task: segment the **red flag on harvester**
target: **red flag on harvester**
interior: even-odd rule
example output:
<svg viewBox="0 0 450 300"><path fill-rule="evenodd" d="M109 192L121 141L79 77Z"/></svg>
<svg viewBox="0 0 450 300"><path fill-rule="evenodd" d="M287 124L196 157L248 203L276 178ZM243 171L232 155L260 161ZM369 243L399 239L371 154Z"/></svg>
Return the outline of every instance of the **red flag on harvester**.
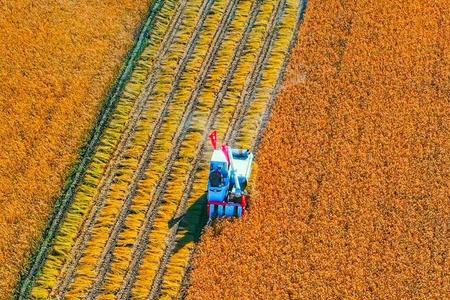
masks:
<svg viewBox="0 0 450 300"><path fill-rule="evenodd" d="M223 145L222 146L222 151L225 155L228 163L230 166L230 158L228 148L225 144Z"/></svg>
<svg viewBox="0 0 450 300"><path fill-rule="evenodd" d="M246 206L247 206L247 202L246 197L247 196L243 195L242 194L241 205L243 209L242 214L244 214Z"/></svg>
<svg viewBox="0 0 450 300"><path fill-rule="evenodd" d="M211 143L215 151L217 148L217 133L215 129L209 136Z"/></svg>

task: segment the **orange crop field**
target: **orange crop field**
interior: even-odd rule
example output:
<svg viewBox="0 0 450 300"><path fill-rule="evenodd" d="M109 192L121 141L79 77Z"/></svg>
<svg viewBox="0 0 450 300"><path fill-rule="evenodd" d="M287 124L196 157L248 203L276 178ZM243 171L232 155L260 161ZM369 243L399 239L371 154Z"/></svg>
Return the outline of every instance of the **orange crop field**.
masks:
<svg viewBox="0 0 450 300"><path fill-rule="evenodd" d="M71 168L76 161L79 149L92 126L101 105L122 64L126 54L131 46L142 19L148 11L149 0L96 1L0 1L0 8L0 208L0 298L5 299L10 297L20 273L32 251L37 246L56 199L59 195Z"/></svg>
<svg viewBox="0 0 450 300"><path fill-rule="evenodd" d="M230 147L224 147L229 157L227 176L235 176L236 196L219 199L219 203L228 203L236 216L241 216L246 208L245 195L254 155L245 148L256 149L282 81L306 7L306 0L156 0L145 3L106 4L56 3L3 6L8 10L4 48L12 51L5 63L5 82L12 86L4 118L8 127L1 130L8 135L3 182L6 221L2 224L6 233L2 248L2 298L15 297L19 299L164 299L184 298L193 254L207 219L207 208L210 199L204 189L208 185L211 156L224 158L224 153L208 142L211 133ZM232 193L231 180L223 191Z"/></svg>
<svg viewBox="0 0 450 300"><path fill-rule="evenodd" d="M447 1L247 0L28 1L0 1L0 299L427 299L450 299L450 8Z"/></svg>
<svg viewBox="0 0 450 300"><path fill-rule="evenodd" d="M188 299L448 299L450 295L450 69L450 11L447 1L331 1L310 1L282 90L277 100L272 117L257 158L258 170L254 184L251 211L242 221L222 223L207 229L195 256Z"/></svg>

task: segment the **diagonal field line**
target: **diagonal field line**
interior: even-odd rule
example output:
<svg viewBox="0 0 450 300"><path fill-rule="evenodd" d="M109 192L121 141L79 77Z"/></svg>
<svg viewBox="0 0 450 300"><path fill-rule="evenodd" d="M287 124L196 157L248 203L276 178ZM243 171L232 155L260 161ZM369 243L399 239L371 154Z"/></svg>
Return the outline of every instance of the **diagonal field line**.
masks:
<svg viewBox="0 0 450 300"><path fill-rule="evenodd" d="M293 36L288 47L288 51L286 55L276 83L270 99L267 104L261 120L260 125L257 131L257 135L252 146L254 153L257 154L264 133L271 116L271 113L277 97L281 89L283 83L285 79L285 73L294 47L297 43L299 39L299 32L304 20L304 16L307 8L308 0L301 0L301 7L298 12L297 22L293 34Z"/></svg>
<svg viewBox="0 0 450 300"><path fill-rule="evenodd" d="M254 97L257 85L260 81L262 76L262 70L268 59L268 54L276 38L275 30L276 26L281 20L283 11L282 7L286 6L286 0L278 1L278 5L276 9L276 13L272 15L272 18L270 22L271 25L266 32L265 40L260 53L258 56L256 64L248 78L244 88L244 92L241 98L238 106L234 113L227 131L225 135L224 141L226 144L230 143L232 147L235 140L237 132L235 129L240 128L241 123Z"/></svg>

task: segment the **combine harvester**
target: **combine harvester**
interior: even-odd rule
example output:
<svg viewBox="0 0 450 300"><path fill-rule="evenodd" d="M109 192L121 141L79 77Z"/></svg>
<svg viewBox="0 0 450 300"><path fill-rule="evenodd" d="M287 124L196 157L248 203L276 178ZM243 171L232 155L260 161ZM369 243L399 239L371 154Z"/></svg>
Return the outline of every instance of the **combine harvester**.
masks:
<svg viewBox="0 0 450 300"><path fill-rule="evenodd" d="M208 191L207 198L208 202L207 207L209 222L216 218L224 217L228 218L237 217L239 218L243 216L248 208L249 197L246 192L246 188L250 177L253 159L253 154L249 150L233 149L227 145L222 145L221 149L217 149L217 132L213 131L209 136L212 145L214 149L211 160L208 184Z"/></svg>

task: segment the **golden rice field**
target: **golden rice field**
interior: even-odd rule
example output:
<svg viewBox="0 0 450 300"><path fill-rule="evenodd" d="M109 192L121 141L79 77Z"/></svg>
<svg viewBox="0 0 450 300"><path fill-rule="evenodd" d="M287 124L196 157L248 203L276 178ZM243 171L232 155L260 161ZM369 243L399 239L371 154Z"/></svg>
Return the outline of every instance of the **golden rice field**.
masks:
<svg viewBox="0 0 450 300"><path fill-rule="evenodd" d="M100 0L78 1L43 0L9 0L0 2L0 226L0 299L10 299L20 279L21 273L25 273L33 253L43 241L44 230L57 206L63 189L70 186L68 177L85 164L83 159L78 160L89 147L86 142L96 136L106 114L99 113L110 109L107 93L113 91L125 60L135 41L135 36L140 30L140 26L149 11L152 0Z"/></svg>
<svg viewBox="0 0 450 300"><path fill-rule="evenodd" d="M204 193L208 177L209 161L212 149L208 142L210 130L218 130L220 140L242 148L256 148L272 103L280 85L289 55L297 35L304 3L297 0L262 1L244 0L169 0L155 1L153 13L149 15L150 30L143 43L143 48L84 172L59 220L55 219L55 237L33 261L33 266L19 288L22 297L36 299L74 298L81 299L134 299L179 298L185 296L192 253L204 225L206 201Z"/></svg>
<svg viewBox="0 0 450 300"><path fill-rule="evenodd" d="M450 101L450 8L448 1L381 0L377 1L327 0L309 2L296 47L292 52L287 72L257 157L258 173L253 178L251 211L247 216L238 222L223 222L224 226L210 227L203 233L200 245L196 248L187 299L450 299Z"/></svg>

